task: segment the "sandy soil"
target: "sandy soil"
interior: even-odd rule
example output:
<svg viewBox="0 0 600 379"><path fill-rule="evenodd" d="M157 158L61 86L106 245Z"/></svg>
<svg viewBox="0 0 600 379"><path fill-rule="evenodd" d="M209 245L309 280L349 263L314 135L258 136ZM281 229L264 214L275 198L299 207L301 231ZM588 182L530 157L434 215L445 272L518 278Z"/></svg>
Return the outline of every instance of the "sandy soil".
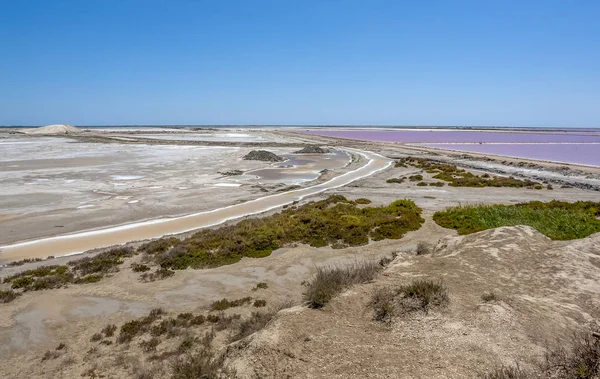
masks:
<svg viewBox="0 0 600 379"><path fill-rule="evenodd" d="M543 356L546 347L558 344L569 337L571 332L600 318L600 303L596 295L600 291L599 266L600 233L580 241L566 242L553 242L529 227L508 227L483 232L464 237L447 237L438 244L433 255L419 256L404 253L373 283L353 287L322 310L297 307L284 312L266 329L239 343L239 348L232 348L232 360L241 378L323 378L478 378L495 367L520 363L522 368L532 368ZM389 325L374 321L368 304L375 288L390 288L407 283L413 278L428 278L443 281L448 289L450 301L449 307L422 314L397 318ZM480 298L487 291L495 292L499 300L485 302Z"/></svg>

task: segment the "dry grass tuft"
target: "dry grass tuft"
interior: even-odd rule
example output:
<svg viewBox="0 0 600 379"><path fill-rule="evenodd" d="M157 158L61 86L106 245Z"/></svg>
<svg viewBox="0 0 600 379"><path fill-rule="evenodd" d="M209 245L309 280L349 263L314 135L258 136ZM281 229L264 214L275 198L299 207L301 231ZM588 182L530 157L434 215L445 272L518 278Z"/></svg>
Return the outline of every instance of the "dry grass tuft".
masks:
<svg viewBox="0 0 600 379"><path fill-rule="evenodd" d="M494 302L499 300L499 297L493 292L486 292L481 295L481 300L487 303L490 302Z"/></svg>
<svg viewBox="0 0 600 379"><path fill-rule="evenodd" d="M373 309L373 319L377 321L391 322L395 316L420 311L427 313L431 308L444 306L448 303L449 299L446 287L440 282L435 282L428 280L415 280L411 284L402 286L395 289L387 288L380 288L375 291L369 304Z"/></svg>
<svg viewBox="0 0 600 379"><path fill-rule="evenodd" d="M362 262L357 262L352 265L345 267L336 267L318 268L314 278L309 282L305 282L306 290L303 297L308 301L310 308L321 308L335 296L351 285L368 282L372 280L384 267L377 262L371 261L364 261Z"/></svg>
<svg viewBox="0 0 600 379"><path fill-rule="evenodd" d="M580 378L583 379L597 379L600 375L600 328L596 327L595 329L586 332L574 333L571 339L571 349L565 348L563 344L556 348L547 352L543 366L546 376L558 379Z"/></svg>
<svg viewBox="0 0 600 379"><path fill-rule="evenodd" d="M428 244L424 242L420 242L417 244L416 251L416 255L422 255L431 254L431 246Z"/></svg>

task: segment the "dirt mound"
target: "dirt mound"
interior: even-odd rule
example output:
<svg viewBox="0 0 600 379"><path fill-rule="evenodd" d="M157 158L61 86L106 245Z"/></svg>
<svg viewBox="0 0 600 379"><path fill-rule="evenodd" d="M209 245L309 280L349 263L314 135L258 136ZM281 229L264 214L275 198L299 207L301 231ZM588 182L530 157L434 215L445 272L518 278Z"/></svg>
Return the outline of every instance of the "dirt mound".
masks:
<svg viewBox="0 0 600 379"><path fill-rule="evenodd" d="M298 307L279 313L269 327L229 348L231 361L242 378L274 377L313 378L387 378L391 377L422 378L477 378L499 366L519 363L521 368L534 369L536 362L543 358L547 346L557 345L559 340L568 339L571 332L600 319L600 233L572 242L552 241L531 228L520 226L499 228L461 237L448 237L440 241L432 253L427 255L401 254L374 283L356 286L335 299L321 310ZM447 286L450 302L447 307L409 316L396 316L388 325L374 320L370 302L376 288L397 288L417 278L439 280Z"/></svg>
<svg viewBox="0 0 600 379"><path fill-rule="evenodd" d="M298 151L295 151L294 154L325 154L331 152L327 149L321 148L320 146L316 145L310 145L306 146L302 149Z"/></svg>
<svg viewBox="0 0 600 379"><path fill-rule="evenodd" d="M81 133L81 130L77 128L72 125L60 124L52 124L54 125L49 125L33 129L29 129L25 131L26 134L37 135L59 135L76 134Z"/></svg>
<svg viewBox="0 0 600 379"><path fill-rule="evenodd" d="M253 160L273 162L280 162L285 160L285 159L271 152L263 150L254 150L244 156L245 161L246 160Z"/></svg>

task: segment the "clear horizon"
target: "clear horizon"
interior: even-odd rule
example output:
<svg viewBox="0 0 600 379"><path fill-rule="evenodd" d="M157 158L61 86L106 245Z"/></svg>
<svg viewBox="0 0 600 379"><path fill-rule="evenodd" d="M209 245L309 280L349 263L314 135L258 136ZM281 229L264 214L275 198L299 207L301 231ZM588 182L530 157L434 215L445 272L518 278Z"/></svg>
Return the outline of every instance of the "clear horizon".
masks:
<svg viewBox="0 0 600 379"><path fill-rule="evenodd" d="M361 1L356 0L287 2L259 0L252 2L226 0L221 2L157 1L44 1L4 3L0 18L0 44L4 59L0 61L0 126L64 124L83 126L169 125L292 126L415 126L600 128L600 45L596 42L600 32L600 2L586 0L571 2L548 0L490 2L468 1L447 2Z"/></svg>

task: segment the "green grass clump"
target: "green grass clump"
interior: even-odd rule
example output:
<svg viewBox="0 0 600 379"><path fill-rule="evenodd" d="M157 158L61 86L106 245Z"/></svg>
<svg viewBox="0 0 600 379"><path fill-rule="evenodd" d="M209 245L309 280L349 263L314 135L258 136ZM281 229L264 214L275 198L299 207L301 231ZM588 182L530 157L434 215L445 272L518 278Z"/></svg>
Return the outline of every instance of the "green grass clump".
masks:
<svg viewBox="0 0 600 379"><path fill-rule="evenodd" d="M421 182L417 183L417 186L427 186L429 185L425 182Z"/></svg>
<svg viewBox="0 0 600 379"><path fill-rule="evenodd" d="M417 181L421 181L423 180L423 176L419 174L415 175L409 176L409 180L413 182Z"/></svg>
<svg viewBox="0 0 600 379"><path fill-rule="evenodd" d="M366 198L360 198L353 201L357 204L359 204L366 205L371 204L371 200L370 200Z"/></svg>
<svg viewBox="0 0 600 379"><path fill-rule="evenodd" d="M583 238L600 231L600 203L590 202L580 202L571 203L558 201L544 202L535 201L513 205L489 205L453 207L447 210L435 213L433 217L434 221L443 227L455 229L462 235L504 226L526 225L532 227L553 240L569 240Z"/></svg>
<svg viewBox="0 0 600 379"><path fill-rule="evenodd" d="M97 282L103 278L105 274L118 271L118 266L123 263L123 258L134 256L134 250L131 248L119 247L102 252L92 257L85 257L71 261L66 265L54 265L42 266L21 272L3 279L3 283L11 283L11 289L19 289L23 291L33 291L53 289L62 287L68 284L80 284L93 283Z"/></svg>
<svg viewBox="0 0 600 379"><path fill-rule="evenodd" d="M237 262L243 257L264 257L288 243L299 242L315 247L320 247L332 245L355 246L367 244L370 240L399 239L408 231L417 230L424 221L421 217L421 210L411 200L399 200L383 207L368 207L360 208L341 195L334 195L325 200L314 202L298 207L290 207L272 216L244 220L232 225L211 229L205 229L183 240L175 242L170 237L168 245L175 243L171 248L162 252L150 254L150 258L164 269L181 270L189 267L196 268L216 267ZM158 244L160 240L152 242Z"/></svg>

